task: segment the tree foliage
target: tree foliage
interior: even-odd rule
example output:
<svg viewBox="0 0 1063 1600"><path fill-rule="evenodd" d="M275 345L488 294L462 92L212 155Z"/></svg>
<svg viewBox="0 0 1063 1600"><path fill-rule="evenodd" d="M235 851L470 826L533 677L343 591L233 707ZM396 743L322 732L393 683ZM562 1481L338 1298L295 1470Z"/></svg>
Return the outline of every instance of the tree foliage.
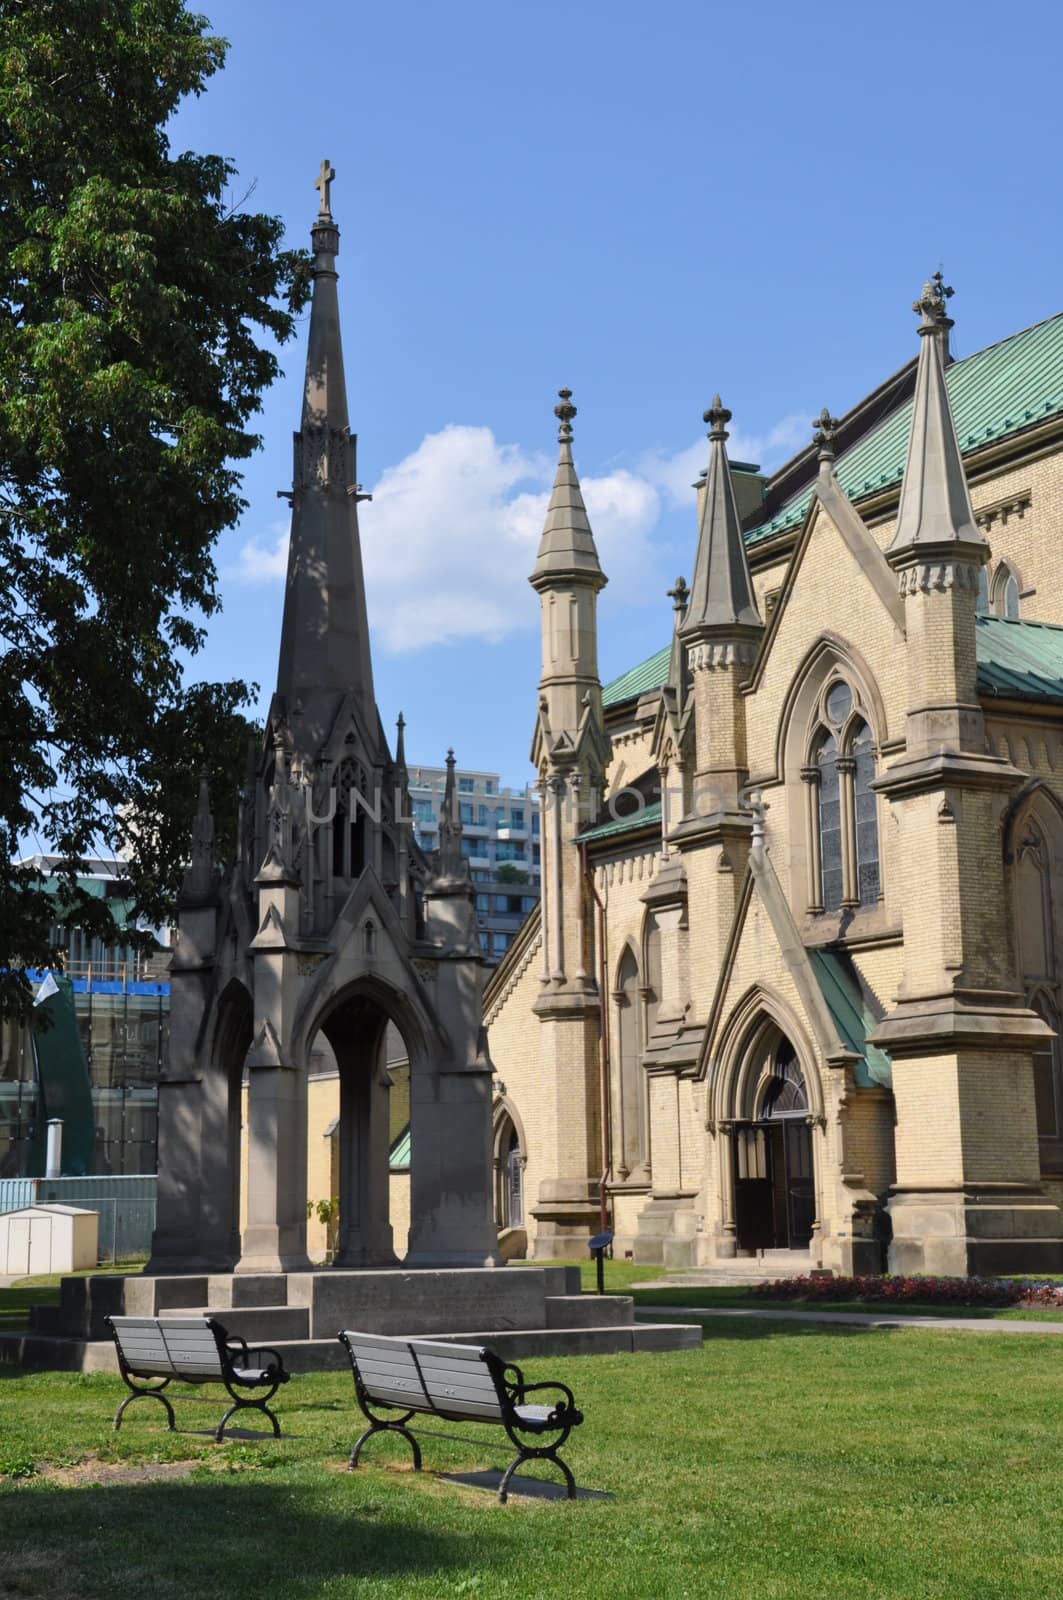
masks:
<svg viewBox="0 0 1063 1600"><path fill-rule="evenodd" d="M175 878L194 805L195 767L208 754L216 776L232 788L242 764L221 773L216 757L244 744L246 685L184 686L181 665L202 643L204 621L220 608L211 549L242 511L239 465L260 443L248 425L278 369L274 346L290 336L307 291L304 255L281 249L282 222L230 204L233 165L219 156L172 152L165 127L183 96L198 94L224 61L225 44L178 0L0 0L0 744L0 828L6 862L38 838L68 863L58 901L30 868L7 867L0 891L0 1012L25 1002L14 968L53 961L47 930L58 915L109 936L106 907L78 896L74 880L77 858L131 849L139 905L147 917L159 917Z"/></svg>

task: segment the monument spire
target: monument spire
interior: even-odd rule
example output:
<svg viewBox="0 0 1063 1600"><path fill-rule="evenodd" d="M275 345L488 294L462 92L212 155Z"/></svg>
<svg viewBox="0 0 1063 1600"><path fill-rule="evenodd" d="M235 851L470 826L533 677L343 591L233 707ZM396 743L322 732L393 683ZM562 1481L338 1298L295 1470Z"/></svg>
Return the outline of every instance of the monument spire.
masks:
<svg viewBox="0 0 1063 1600"><path fill-rule="evenodd" d="M560 403L553 409L559 421L559 456L554 482L535 565L530 581L539 590L561 576L574 576L585 582L589 579L599 591L607 581L601 568L572 455L572 421L578 410L571 402L571 390L563 387L559 392Z"/></svg>
<svg viewBox="0 0 1063 1600"><path fill-rule="evenodd" d="M320 195L318 215L311 229L313 285L300 430L295 434L288 570L276 691L291 733L293 754L317 756L345 696L351 696L367 737L375 740L378 721L375 708L364 581L358 532L355 439L350 435L340 330L335 259L339 248L339 231L331 213L331 185L336 173L326 159L315 183Z"/></svg>
<svg viewBox="0 0 1063 1600"><path fill-rule="evenodd" d="M707 638L762 628L746 557L740 520L725 447L726 425L732 414L722 404L718 393L703 418L710 426L711 451L702 501L695 568L681 634L688 646Z"/></svg>
<svg viewBox="0 0 1063 1600"><path fill-rule="evenodd" d="M926 283L912 308L920 317L919 334L921 339L908 453L900 500L896 532L886 556L894 565L906 552L968 544L984 551L985 543L975 523L945 381L945 361L948 331L953 325L946 312L946 302L954 291L943 284L940 273Z"/></svg>

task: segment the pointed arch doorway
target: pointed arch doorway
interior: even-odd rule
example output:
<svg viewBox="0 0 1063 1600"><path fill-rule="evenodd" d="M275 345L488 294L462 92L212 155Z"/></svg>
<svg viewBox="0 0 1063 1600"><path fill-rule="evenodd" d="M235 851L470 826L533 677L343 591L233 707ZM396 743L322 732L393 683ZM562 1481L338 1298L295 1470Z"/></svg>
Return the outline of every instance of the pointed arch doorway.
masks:
<svg viewBox="0 0 1063 1600"><path fill-rule="evenodd" d="M809 1097L795 1049L783 1033L773 1026L759 1033L754 1045L761 1067L746 1076L750 1091L749 1119L736 1121L732 1129L736 1249L742 1255L770 1249L807 1250L815 1223L815 1193Z"/></svg>

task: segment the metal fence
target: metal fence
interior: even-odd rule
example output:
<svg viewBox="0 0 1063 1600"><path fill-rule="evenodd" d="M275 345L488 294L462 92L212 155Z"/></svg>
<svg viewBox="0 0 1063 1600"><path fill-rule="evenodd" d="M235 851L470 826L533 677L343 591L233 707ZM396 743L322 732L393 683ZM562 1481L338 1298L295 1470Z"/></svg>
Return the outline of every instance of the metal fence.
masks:
<svg viewBox="0 0 1063 1600"><path fill-rule="evenodd" d="M65 1204L96 1211L99 1215L99 1257L103 1263L149 1254L156 1213L157 1181L155 1175L129 1175L125 1176L0 1179L0 1213L51 1203Z"/></svg>

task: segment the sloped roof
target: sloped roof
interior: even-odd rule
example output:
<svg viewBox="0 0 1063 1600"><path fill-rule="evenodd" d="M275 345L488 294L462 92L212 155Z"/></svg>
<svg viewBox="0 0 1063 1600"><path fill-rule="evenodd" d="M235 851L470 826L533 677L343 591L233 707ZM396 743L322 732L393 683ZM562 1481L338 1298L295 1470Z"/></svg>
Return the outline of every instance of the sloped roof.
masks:
<svg viewBox="0 0 1063 1600"><path fill-rule="evenodd" d="M1063 312L951 364L946 373L946 383L961 451L967 455L991 442L997 442L1063 410ZM901 483L913 408L910 398L837 458L836 473L844 491L853 502ZM799 525L811 501L811 481L786 502L772 518L745 531L747 549Z"/></svg>
<svg viewBox="0 0 1063 1600"><path fill-rule="evenodd" d="M622 703L645 692L659 689L666 681L671 648L670 644L604 686L602 694L603 709L608 709L613 705Z"/></svg>
<svg viewBox="0 0 1063 1600"><path fill-rule="evenodd" d="M1063 704L1063 625L981 616L976 618L976 636L979 695L1001 697ZM666 682L670 647L665 648L603 687L603 706L608 709L640 694L660 689Z"/></svg>
<svg viewBox="0 0 1063 1600"><path fill-rule="evenodd" d="M819 986L843 1043L862 1060L855 1070L857 1084L864 1087L874 1084L892 1087L892 1063L889 1054L867 1041L877 1021L865 998L848 952L810 949L809 955Z"/></svg>
<svg viewBox="0 0 1063 1600"><path fill-rule="evenodd" d="M657 801L645 806L631 815L613 819L587 830L579 835L579 843L588 842L611 838L637 831L652 825L659 825L661 820L661 802Z"/></svg>

